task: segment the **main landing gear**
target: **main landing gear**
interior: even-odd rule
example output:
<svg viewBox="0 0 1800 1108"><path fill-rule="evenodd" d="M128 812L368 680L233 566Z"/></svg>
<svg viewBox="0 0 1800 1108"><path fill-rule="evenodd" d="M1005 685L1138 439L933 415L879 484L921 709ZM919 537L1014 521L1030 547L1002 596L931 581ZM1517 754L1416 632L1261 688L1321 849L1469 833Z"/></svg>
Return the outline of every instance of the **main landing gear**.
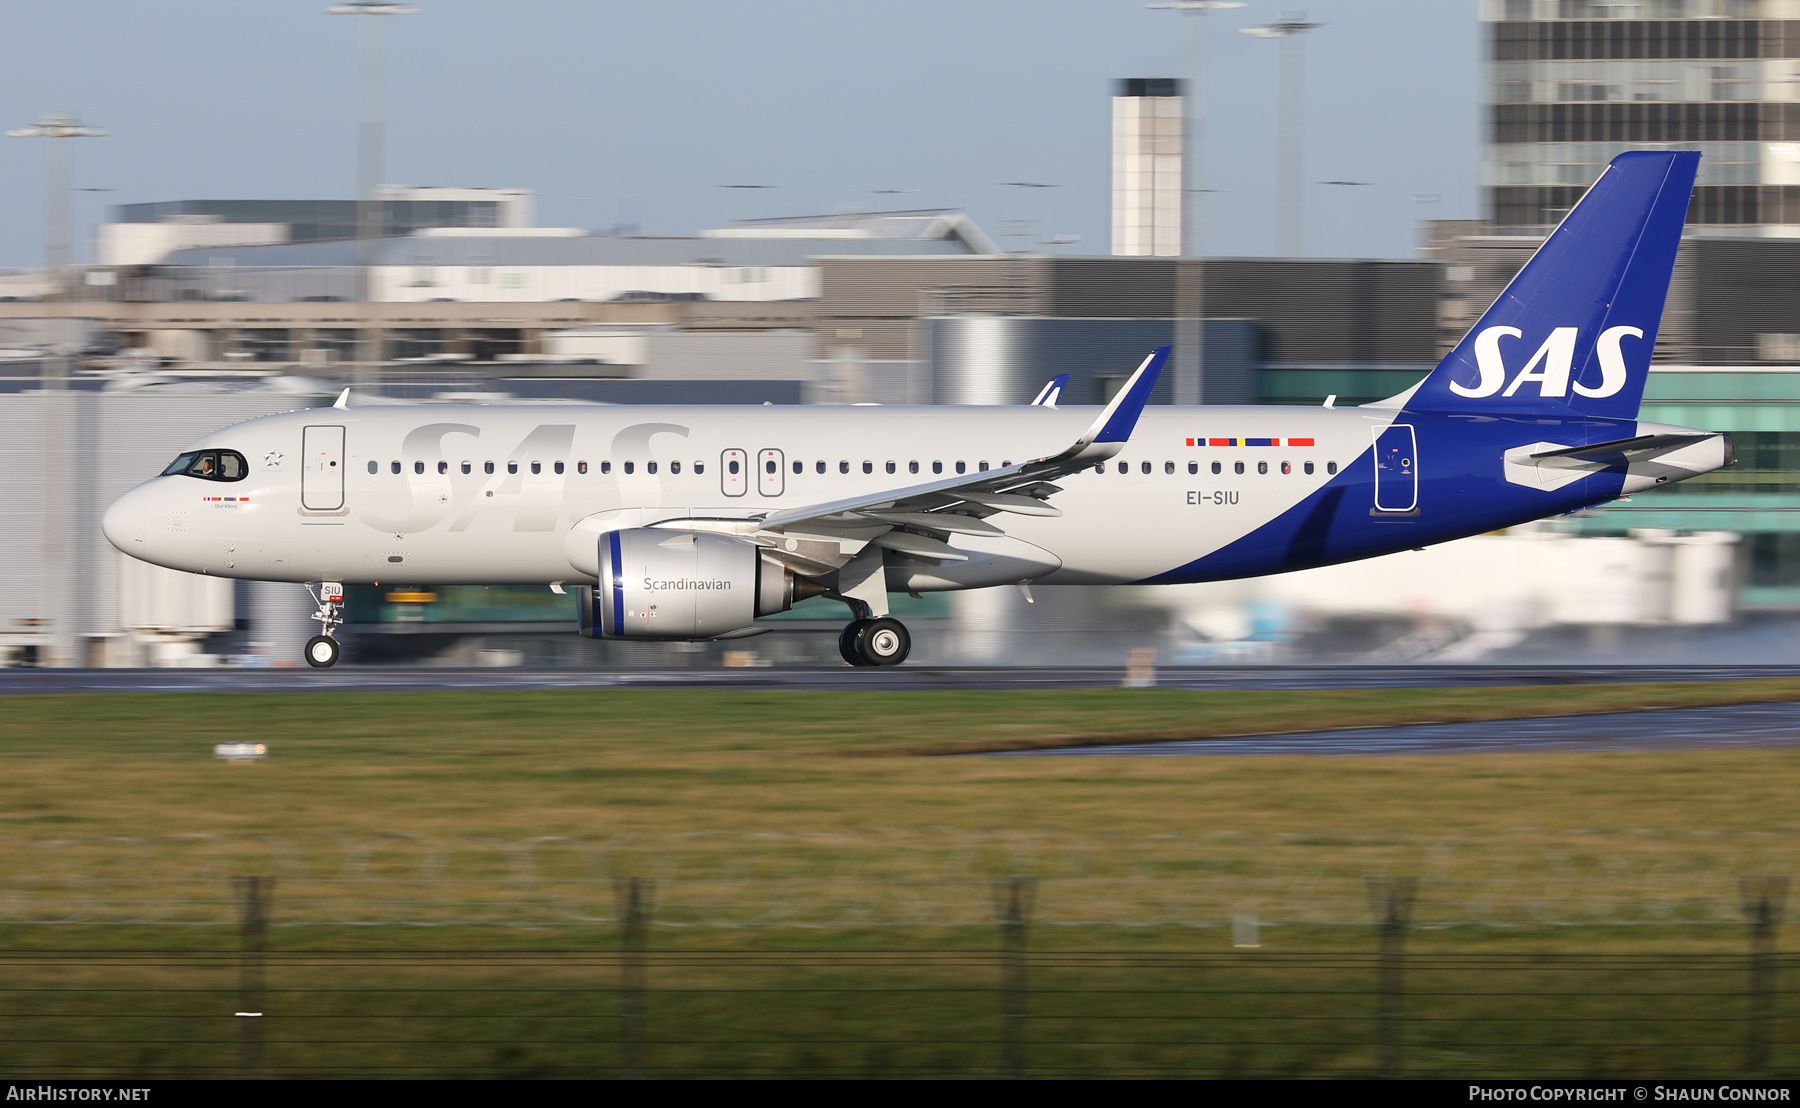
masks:
<svg viewBox="0 0 1800 1108"><path fill-rule="evenodd" d="M305 659L310 666L316 668L329 668L337 662L341 652L339 644L331 633L343 623L343 586L336 582L322 582L316 590L310 582L306 587L320 608L310 617L321 624L321 633L309 639L304 648Z"/></svg>
<svg viewBox="0 0 1800 1108"><path fill-rule="evenodd" d="M902 623L890 617L856 619L846 626L840 634L840 654L847 663L853 666L895 666L904 662L910 651L910 635Z"/></svg>

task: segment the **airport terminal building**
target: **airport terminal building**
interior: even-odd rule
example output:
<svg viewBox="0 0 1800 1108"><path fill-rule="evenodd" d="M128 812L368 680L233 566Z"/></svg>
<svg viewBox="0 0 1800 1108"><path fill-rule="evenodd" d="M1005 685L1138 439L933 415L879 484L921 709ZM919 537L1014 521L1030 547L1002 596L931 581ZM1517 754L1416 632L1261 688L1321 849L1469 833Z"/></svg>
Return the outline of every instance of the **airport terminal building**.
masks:
<svg viewBox="0 0 1800 1108"><path fill-rule="evenodd" d="M65 660L139 662L227 652L278 659L304 631L304 600L273 587L126 577L96 525L106 503L207 427L316 402L347 385L381 402L1019 404L1052 375L1070 373L1065 403L1105 402L1149 348L1174 340L1183 265L1205 288L1202 371L1190 386L1204 403L1362 404L1415 384L1457 340L1618 149L1697 145L1706 154L1663 325L1642 418L1732 433L1736 467L1545 526L1545 534L1607 542L1633 585L1599 607L1540 595L1531 603L1568 623L1643 625L1800 610L1800 214L1800 1L1668 0L1625 6L1573 0L1484 0L1488 127L1481 221L1428 223L1413 259L1179 258L1155 234L1110 256L1007 253L959 210L897 211L743 221L675 238L535 225L528 189L384 188L374 241L355 237L367 214L347 200L194 200L122 205L98 234L98 260L50 280L42 269L0 274L0 426L20 465L62 442L78 443L45 503L7 503L4 540L18 570L0 579L0 645L13 662L45 658L51 626L72 630ZM436 590L420 581L406 591L353 598L374 658L431 656L401 637L476 657L481 641L545 629L566 618L560 598L490 590ZM1277 643L1280 622L1243 612L1330 605L1300 586L1222 600L1193 597L1123 622L1209 642ZM1137 98L1114 169L1137 157L1157 173L1118 173L1115 209L1149 218L1167 208L1164 122L1179 85L1142 81L1116 88ZM1016 629L989 597L923 600L913 616ZM42 389L46 350L65 340L79 350L63 388ZM1728 560L1668 553L1693 534L1722 535ZM1674 583L1674 564L1705 566L1709 579ZM1152 401L1174 400L1172 381Z"/></svg>

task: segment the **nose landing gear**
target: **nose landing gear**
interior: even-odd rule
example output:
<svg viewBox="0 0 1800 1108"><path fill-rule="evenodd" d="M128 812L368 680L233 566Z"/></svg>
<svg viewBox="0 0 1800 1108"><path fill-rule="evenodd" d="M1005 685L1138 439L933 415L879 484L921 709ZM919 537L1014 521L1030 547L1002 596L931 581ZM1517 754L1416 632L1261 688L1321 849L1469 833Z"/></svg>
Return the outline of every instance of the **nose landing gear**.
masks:
<svg viewBox="0 0 1800 1108"><path fill-rule="evenodd" d="M910 651L910 635L902 623L890 617L860 618L847 625L840 634L840 655L849 665L862 667L883 666L895 666L904 662Z"/></svg>
<svg viewBox="0 0 1800 1108"><path fill-rule="evenodd" d="M311 583L306 585L308 592L319 605L319 610L310 617L320 623L322 633L309 639L304 648L305 659L310 666L316 668L329 668L337 662L341 652L339 644L331 633L343 623L343 586L336 582L321 582L316 590Z"/></svg>

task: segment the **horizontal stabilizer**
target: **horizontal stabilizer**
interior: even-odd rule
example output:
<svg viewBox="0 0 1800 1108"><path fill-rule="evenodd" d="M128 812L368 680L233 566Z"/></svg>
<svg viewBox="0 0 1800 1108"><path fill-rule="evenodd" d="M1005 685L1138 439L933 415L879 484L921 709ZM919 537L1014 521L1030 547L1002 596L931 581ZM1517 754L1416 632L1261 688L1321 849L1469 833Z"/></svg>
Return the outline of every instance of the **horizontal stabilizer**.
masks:
<svg viewBox="0 0 1800 1108"><path fill-rule="evenodd" d="M1576 447L1570 447L1530 454L1532 460L1541 462L1559 459L1607 465L1629 464L1632 460L1650 456L1658 451L1687 446L1709 435L1707 434L1654 434Z"/></svg>

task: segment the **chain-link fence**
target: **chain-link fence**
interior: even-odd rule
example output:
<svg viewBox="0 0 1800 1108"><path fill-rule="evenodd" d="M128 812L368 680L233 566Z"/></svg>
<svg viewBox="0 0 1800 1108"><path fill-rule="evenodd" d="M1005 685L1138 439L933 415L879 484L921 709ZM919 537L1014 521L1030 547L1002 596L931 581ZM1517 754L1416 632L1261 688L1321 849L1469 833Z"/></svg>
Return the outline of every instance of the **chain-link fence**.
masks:
<svg viewBox="0 0 1800 1108"><path fill-rule="evenodd" d="M616 928L608 949L270 950L267 932L279 883L245 877L235 883L240 913L236 952L16 950L0 954L0 1070L34 1077L379 1076L485 1077L686 1076L1138 1076L1773 1077L1800 1071L1795 991L1778 987L1800 964L1773 951L1785 879L1740 885L1751 928L1749 954L1409 953L1406 939L1418 885L1408 878L1372 878L1364 886L1377 933L1373 951L1328 953L1038 950L1032 940L1037 884L1024 878L989 885L994 944L967 949L684 949L649 942L659 886L646 878L614 883Z"/></svg>
<svg viewBox="0 0 1800 1108"><path fill-rule="evenodd" d="M875 831L824 834L621 834L603 839L312 835L299 837L205 835L91 839L0 839L0 924L235 924L237 914L229 879L250 872L281 880L283 891L279 925L503 925L530 927L616 923L615 880L654 879L660 891L656 927L795 928L992 926L991 882L1025 876L1036 881L1035 926L1091 925L1225 927L1251 917L1261 926L1370 924L1366 879L1393 875L1417 881L1412 928L1729 924L1742 923L1741 879L1792 876L1800 866L1800 834L1637 831L1502 834L1437 838L1321 832L1308 834L1078 835L1055 832Z"/></svg>
<svg viewBox="0 0 1800 1108"><path fill-rule="evenodd" d="M512 838L190 836L0 841L0 1071L36 1077L351 1076L1036 1076L1333 1075L1757 1077L1800 1073L1798 959L1777 952L1797 836L1655 832L1533 833L1435 839L1353 834L1130 836L913 830L820 835L669 834Z"/></svg>

